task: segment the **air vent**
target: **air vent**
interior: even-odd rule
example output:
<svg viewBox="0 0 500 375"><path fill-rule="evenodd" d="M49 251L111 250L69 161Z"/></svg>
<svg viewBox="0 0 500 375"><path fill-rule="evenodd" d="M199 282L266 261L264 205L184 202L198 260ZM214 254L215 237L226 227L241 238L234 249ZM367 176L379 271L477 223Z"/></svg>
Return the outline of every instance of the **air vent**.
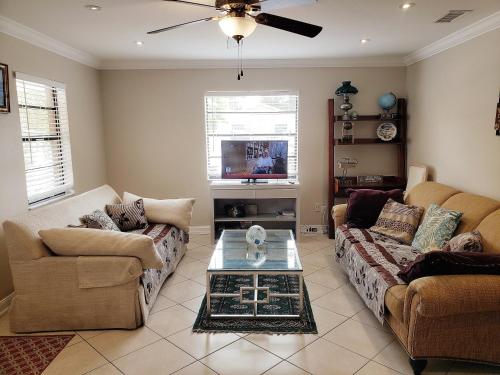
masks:
<svg viewBox="0 0 500 375"><path fill-rule="evenodd" d="M435 21L435 23L449 23L453 21L460 16L473 11L474 10L450 10L446 15Z"/></svg>

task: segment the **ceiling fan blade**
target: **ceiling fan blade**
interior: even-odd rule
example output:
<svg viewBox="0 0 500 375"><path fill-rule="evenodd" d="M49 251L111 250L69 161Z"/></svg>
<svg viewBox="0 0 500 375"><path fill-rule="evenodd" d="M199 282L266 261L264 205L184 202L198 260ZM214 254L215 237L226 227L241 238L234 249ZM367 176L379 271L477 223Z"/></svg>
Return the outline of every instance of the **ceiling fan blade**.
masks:
<svg viewBox="0 0 500 375"><path fill-rule="evenodd" d="M191 2L192 1L176 0L162 0L164 1L180 3L188 5L192 5L196 6L212 8L217 8L213 5L205 4L201 3Z"/></svg>
<svg viewBox="0 0 500 375"><path fill-rule="evenodd" d="M187 22L176 25L163 28L147 32L147 34L155 34L174 29L187 25L192 24L200 23L208 21L216 20L218 18L216 17L207 17L209 18L205 18L197 20Z"/></svg>
<svg viewBox="0 0 500 375"><path fill-rule="evenodd" d="M255 18L256 23L276 28L312 38L318 35L322 31L322 27L300 21L295 20L267 13L259 13Z"/></svg>

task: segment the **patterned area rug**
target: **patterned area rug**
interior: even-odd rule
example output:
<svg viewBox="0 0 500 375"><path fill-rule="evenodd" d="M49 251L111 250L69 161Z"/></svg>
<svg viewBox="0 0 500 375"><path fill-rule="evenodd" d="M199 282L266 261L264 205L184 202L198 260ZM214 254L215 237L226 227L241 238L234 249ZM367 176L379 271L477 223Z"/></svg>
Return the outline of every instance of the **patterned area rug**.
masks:
<svg viewBox="0 0 500 375"><path fill-rule="evenodd" d="M304 308L300 318L284 318L280 317L274 318L208 318L206 306L206 295L203 300L196 320L193 327L193 332L230 332L292 334L303 333L317 333L317 328L313 315L307 290L304 283ZM211 287L212 293L239 293L240 287L245 286L251 287L253 283L252 276L217 276L211 278ZM258 304L258 313L269 315L298 314L299 308L298 298L288 297L272 297L269 304ZM221 298L211 298L212 313L219 314L253 314L253 305L240 303L239 297L225 297ZM271 292L278 293L298 293L298 277L281 275L273 276L259 276L259 286L269 287ZM253 300L253 291L243 292L244 299ZM258 300L262 300L266 297L264 291L258 291Z"/></svg>
<svg viewBox="0 0 500 375"><path fill-rule="evenodd" d="M23 374L24 375L40 375L74 336L75 335L46 335L44 336L0 336L0 374L5 375Z"/></svg>

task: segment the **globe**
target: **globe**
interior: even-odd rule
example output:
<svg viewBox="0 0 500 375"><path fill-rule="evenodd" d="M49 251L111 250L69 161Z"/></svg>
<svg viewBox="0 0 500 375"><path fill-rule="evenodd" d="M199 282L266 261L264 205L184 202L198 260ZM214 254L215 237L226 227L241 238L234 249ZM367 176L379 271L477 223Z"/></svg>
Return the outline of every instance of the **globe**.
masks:
<svg viewBox="0 0 500 375"><path fill-rule="evenodd" d="M266 232L264 228L258 225L254 225L249 228L246 234L246 239L249 244L258 246L262 245L265 241L266 237Z"/></svg>
<svg viewBox="0 0 500 375"><path fill-rule="evenodd" d="M388 111L393 108L396 104L397 99L395 95L391 92L383 95L378 99L378 105L383 109L387 111Z"/></svg>

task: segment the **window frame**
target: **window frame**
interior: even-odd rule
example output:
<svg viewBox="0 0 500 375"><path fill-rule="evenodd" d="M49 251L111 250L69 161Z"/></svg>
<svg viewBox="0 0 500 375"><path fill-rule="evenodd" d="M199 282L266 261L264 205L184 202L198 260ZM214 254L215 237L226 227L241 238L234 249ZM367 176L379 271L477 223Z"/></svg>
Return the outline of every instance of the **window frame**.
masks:
<svg viewBox="0 0 500 375"><path fill-rule="evenodd" d="M298 90L279 90L257 91L209 91L205 92L204 99L205 124L206 158L205 162L206 166L207 179L209 182L228 181L221 178L221 170L217 177L210 174L209 169L209 159L220 157L210 155L209 144L209 137L229 137L233 136L238 137L264 137L268 136L272 137L287 136L285 137L293 136L295 139L295 165L296 163L295 173L291 175L286 179L282 179L276 180L286 182L291 181L297 183L299 180L299 126L300 96ZM275 112L268 112L269 113L295 113L295 131L292 133L282 133L242 134L213 134L209 135L208 130L209 130L208 123L209 112L207 110L207 98L212 97L219 97L237 96L294 96L296 101L295 110L291 111ZM261 114L267 112L227 112L232 113ZM262 140L259 138L249 138L249 140ZM236 183L238 180L234 180Z"/></svg>
<svg viewBox="0 0 500 375"><path fill-rule="evenodd" d="M67 146L65 143L62 127L60 101L58 90L63 90L66 98L67 96L65 84L29 75L23 73L15 72L16 86L18 90L18 80L32 84L41 85L45 86L45 90L50 90L50 101L53 106L39 106L26 104L26 89L23 94L24 102L20 102L18 92L18 109L20 113L24 111L28 119L28 109L32 109L41 110L47 113L48 117L53 116L54 120L54 131L47 134L39 135L25 135L22 130L23 120L20 115L21 138L23 153L23 158L26 158L25 145L27 143L30 149L30 155L32 158L31 145L40 142L55 141L56 146L52 149L57 151L56 155L62 155L59 159L52 158L52 164L46 165L41 167L29 168L25 165L25 173L28 205L28 209L33 209L38 207L61 199L74 194L73 186L74 184L71 145L69 134L69 123L67 105L67 99L64 104L65 108L66 118L65 123L67 135ZM39 193L40 197L30 200L28 181L28 173L33 170L50 167L62 171L56 175L62 176L60 182L52 186L52 189L45 194ZM57 186L61 186L61 191L57 191ZM29 130L29 120L26 119ZM68 156L64 157L66 151ZM24 82L22 87L25 89ZM64 149L68 147L67 151Z"/></svg>

